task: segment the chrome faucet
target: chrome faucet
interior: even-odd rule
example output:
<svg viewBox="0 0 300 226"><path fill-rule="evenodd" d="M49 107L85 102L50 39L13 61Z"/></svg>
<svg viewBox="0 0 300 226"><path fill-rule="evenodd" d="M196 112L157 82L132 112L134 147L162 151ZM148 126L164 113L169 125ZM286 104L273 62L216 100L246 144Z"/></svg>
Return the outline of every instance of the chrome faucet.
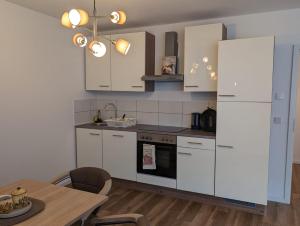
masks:
<svg viewBox="0 0 300 226"><path fill-rule="evenodd" d="M104 111L107 111L107 108L110 106L114 108L115 119L116 117L117 119L117 106L113 103L107 103L104 107Z"/></svg>

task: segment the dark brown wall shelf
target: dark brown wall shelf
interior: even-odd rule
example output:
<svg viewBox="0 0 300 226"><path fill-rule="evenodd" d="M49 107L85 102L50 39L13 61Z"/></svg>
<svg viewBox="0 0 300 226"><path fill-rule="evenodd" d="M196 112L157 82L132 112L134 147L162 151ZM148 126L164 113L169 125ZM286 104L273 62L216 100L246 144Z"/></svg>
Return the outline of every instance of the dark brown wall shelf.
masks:
<svg viewBox="0 0 300 226"><path fill-rule="evenodd" d="M142 77L142 80L144 81L148 81L165 82L183 82L184 80L184 75L179 74L177 75L146 75Z"/></svg>

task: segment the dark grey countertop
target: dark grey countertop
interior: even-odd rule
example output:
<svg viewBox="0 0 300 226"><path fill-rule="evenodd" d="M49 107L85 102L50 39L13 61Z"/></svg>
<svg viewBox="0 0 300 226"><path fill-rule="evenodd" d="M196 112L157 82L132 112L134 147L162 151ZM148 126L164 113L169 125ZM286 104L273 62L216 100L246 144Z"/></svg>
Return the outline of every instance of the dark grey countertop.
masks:
<svg viewBox="0 0 300 226"><path fill-rule="evenodd" d="M174 132L167 132L162 129L167 127L156 126L154 125L150 125L136 124L138 125L132 127L122 128L118 127L118 128L114 127L110 127L101 125L97 125L93 123L87 123L89 124L85 124L76 126L76 128L94 129L97 130L114 130L118 131L139 132L143 132L161 134L166 134L180 136L195 137L200 138L215 139L217 135L213 132L208 132L201 130L193 130L189 128L169 127L168 128L172 130L174 130Z"/></svg>

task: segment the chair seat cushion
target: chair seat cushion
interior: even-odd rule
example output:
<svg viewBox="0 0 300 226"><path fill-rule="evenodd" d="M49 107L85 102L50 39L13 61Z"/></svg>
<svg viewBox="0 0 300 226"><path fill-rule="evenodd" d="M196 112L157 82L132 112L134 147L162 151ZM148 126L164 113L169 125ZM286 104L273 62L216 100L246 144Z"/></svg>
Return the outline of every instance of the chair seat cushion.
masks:
<svg viewBox="0 0 300 226"><path fill-rule="evenodd" d="M76 189L93 193L99 193L104 186L106 180L110 179L110 178L109 174L105 171L101 169L92 167L82 167L84 168L79 168L71 171L70 174L71 179L73 188Z"/></svg>

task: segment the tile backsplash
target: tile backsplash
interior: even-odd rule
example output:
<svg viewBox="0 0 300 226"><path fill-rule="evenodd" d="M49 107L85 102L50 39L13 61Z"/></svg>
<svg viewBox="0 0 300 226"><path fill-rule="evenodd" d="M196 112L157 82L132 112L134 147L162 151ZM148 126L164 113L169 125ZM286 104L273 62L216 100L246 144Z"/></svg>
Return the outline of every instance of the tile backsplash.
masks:
<svg viewBox="0 0 300 226"><path fill-rule="evenodd" d="M140 124L147 124L168 126L189 127L191 126L191 112L202 112L209 107L216 109L216 100L183 101L167 101L145 100L140 100L130 99L124 100L102 99L87 99L83 100L74 100L74 123L77 125L91 122L93 117L97 114L97 109L101 110L101 117L103 120L114 117L114 109L110 106L104 109L108 103L114 103L117 107L117 114L119 118L124 114L128 117L137 118L137 122Z"/></svg>

